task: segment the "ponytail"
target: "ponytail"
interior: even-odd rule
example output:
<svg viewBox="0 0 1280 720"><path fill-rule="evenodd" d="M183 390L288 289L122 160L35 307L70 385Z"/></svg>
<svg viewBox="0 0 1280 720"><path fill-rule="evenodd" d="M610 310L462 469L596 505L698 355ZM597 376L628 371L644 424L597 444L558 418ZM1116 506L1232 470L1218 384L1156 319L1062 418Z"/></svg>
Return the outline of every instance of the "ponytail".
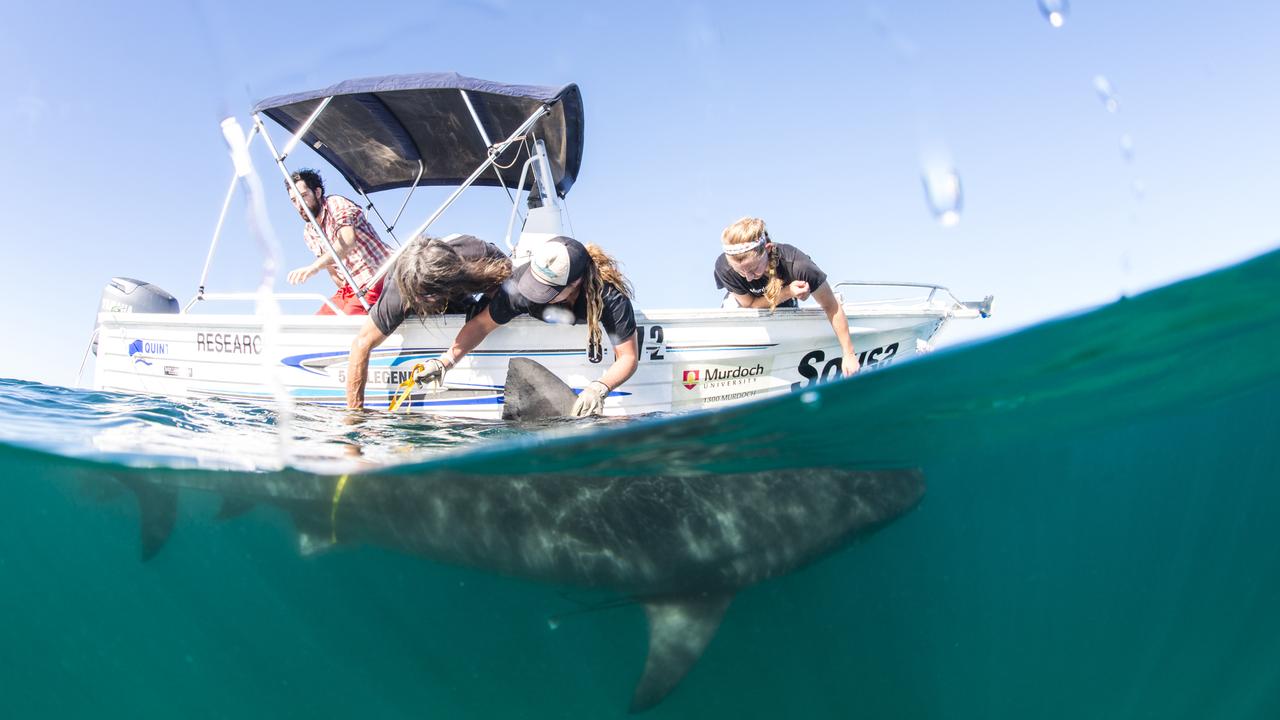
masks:
<svg viewBox="0 0 1280 720"><path fill-rule="evenodd" d="M591 259L585 276L588 334L588 360L593 363L600 363L603 357L601 321L604 285L611 285L625 296L631 298L634 293L632 286L621 273L614 259L595 244L584 245Z"/></svg>

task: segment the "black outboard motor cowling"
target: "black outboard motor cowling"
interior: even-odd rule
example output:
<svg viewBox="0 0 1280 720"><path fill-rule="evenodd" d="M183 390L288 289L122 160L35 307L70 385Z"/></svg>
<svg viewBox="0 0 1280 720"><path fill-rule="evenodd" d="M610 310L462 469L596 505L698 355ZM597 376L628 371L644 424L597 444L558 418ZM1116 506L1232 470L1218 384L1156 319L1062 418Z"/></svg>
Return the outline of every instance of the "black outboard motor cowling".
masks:
<svg viewBox="0 0 1280 720"><path fill-rule="evenodd" d="M172 295L159 287L143 281L122 277L114 277L105 287L101 295L99 312L159 313L166 314L180 314L179 301ZM96 357L97 340L95 335L92 351Z"/></svg>

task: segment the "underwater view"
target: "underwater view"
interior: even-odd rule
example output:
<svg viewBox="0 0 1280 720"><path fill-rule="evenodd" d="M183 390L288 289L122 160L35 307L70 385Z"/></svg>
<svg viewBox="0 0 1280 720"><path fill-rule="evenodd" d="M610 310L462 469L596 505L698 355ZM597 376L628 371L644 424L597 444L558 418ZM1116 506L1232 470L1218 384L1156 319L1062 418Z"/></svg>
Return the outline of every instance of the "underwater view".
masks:
<svg viewBox="0 0 1280 720"><path fill-rule="evenodd" d="M1280 447L1279 305L1280 253L1271 255L989 341L946 349L881 370L720 411L524 425L378 414L352 424L341 411L303 406L291 412L215 400L189 402L0 380L0 467L6 510L0 528L0 704L6 717L262 717L511 718L622 717L633 707L654 718L824 717L903 718L1260 718L1280 716ZM742 578L715 586L728 605L706 648L648 709L631 705L651 649L644 603L679 588L622 579L589 587L535 578L493 551L539 520L491 509L533 487L574 493L573 478L599 496L574 501L607 507L591 537L628 534L660 566L708 511L735 519L739 553L692 547ZM653 487L683 502L662 523L632 512L653 499L626 496ZM831 525L845 502L873 506L870 524ZM747 491L764 475L796 488L765 503ZM454 528L472 522L424 553L404 539ZM918 490L887 511L876 490ZM764 522L792 512L795 523Z"/></svg>

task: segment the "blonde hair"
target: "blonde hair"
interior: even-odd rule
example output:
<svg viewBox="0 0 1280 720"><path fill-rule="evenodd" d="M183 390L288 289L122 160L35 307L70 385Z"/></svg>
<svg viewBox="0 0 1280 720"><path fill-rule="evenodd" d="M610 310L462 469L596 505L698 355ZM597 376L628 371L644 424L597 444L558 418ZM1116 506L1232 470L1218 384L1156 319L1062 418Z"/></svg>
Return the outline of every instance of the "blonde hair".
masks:
<svg viewBox="0 0 1280 720"><path fill-rule="evenodd" d="M778 253L776 248L769 239L765 223L762 219L748 216L742 218L725 228L722 233L722 247L749 244L764 238L768 254L767 282L764 292L764 297L768 301L771 313L776 309L782 289L782 280L777 273ZM761 249L753 249L739 254L728 256L736 258L749 258L762 251Z"/></svg>
<svg viewBox="0 0 1280 720"><path fill-rule="evenodd" d="M631 298L634 293L632 286L622 274L615 260L596 244L586 244L585 247L591 259L587 269L584 281L587 303L588 345L588 357L590 362L597 363L603 359L601 320L603 305L603 291L606 284L613 286L626 297Z"/></svg>

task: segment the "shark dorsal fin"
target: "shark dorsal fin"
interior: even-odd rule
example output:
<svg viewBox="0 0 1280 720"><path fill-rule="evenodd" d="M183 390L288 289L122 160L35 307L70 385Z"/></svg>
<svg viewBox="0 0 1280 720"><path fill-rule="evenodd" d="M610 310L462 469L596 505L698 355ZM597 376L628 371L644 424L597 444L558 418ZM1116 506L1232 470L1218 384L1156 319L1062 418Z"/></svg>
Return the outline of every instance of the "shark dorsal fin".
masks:
<svg viewBox="0 0 1280 720"><path fill-rule="evenodd" d="M576 394L563 380L535 361L518 357L510 359L505 382L503 413L503 420L535 420L565 417L570 414L576 399Z"/></svg>
<svg viewBox="0 0 1280 720"><path fill-rule="evenodd" d="M644 673L636 688L630 708L632 713L649 709L662 700L682 679L701 655L715 633L732 598L733 594L704 594L695 596L667 597L646 601L644 605L649 624L649 650Z"/></svg>

